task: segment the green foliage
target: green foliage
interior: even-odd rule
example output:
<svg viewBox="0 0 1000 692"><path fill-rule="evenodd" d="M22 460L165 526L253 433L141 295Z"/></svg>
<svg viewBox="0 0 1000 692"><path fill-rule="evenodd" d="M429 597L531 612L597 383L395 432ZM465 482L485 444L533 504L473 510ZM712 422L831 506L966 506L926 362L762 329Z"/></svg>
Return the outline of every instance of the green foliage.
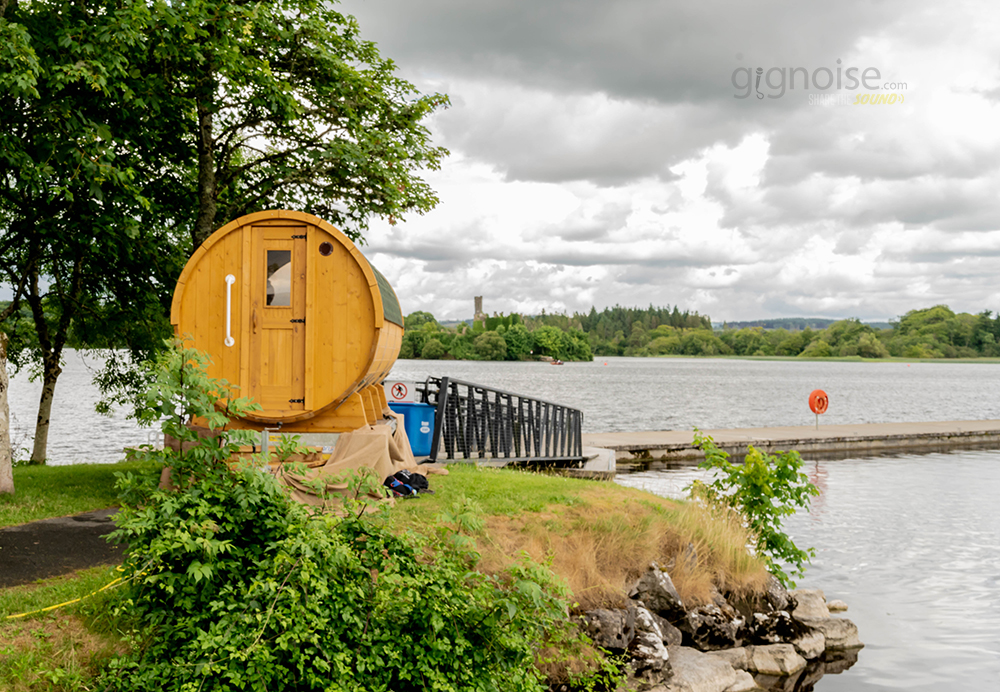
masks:
<svg viewBox="0 0 1000 692"><path fill-rule="evenodd" d="M0 62L11 61L9 77L0 78L0 109L5 115L0 141L0 280L13 287L13 301L5 315L4 329L11 335L11 363L37 368L43 377L43 393L32 461L44 463L51 394L61 371L62 349L73 342L99 348L127 348L142 358L158 347L160 337L171 333L166 313L173 284L187 251L183 239L155 206L153 191L173 165L171 149L160 140L171 117L151 95L157 75L136 68L145 60L151 7L137 0L78 3L67 0L39 0L35 2L3 3L8 13L0 22L0 34L15 42L0 50Z"/></svg>
<svg viewBox="0 0 1000 692"><path fill-rule="evenodd" d="M438 167L447 151L431 145L424 118L448 102L443 94L421 95L371 43L362 39L356 20L317 0L279 0L263 3L223 0L152 2L142 0L0 2L0 113L0 280L14 290L5 330L18 332L11 342L12 361L39 367L45 383L38 421L47 421L63 348L74 340L88 348L108 349L108 367L98 378L108 404L125 402L145 385L136 368L172 333L167 317L174 284L188 255L215 229L242 214L279 206L315 213L359 240L373 215L394 221L407 213L426 213L438 200L420 174ZM34 462L44 462L47 422L35 434ZM16 314L24 302L29 306L28 321Z"/></svg>
<svg viewBox="0 0 1000 692"><path fill-rule="evenodd" d="M491 317L487 317L485 321L485 329L488 331L498 331L502 328L505 332L513 326L521 323L520 315L515 313L506 316L502 314Z"/></svg>
<svg viewBox="0 0 1000 692"><path fill-rule="evenodd" d="M540 355L545 355L565 361L589 361L593 358L589 342L581 330L571 328L566 332L557 327L544 325L530 332L535 354Z"/></svg>
<svg viewBox="0 0 1000 692"><path fill-rule="evenodd" d="M834 355L831 346L824 340L820 338L810 343L802 352L798 354L798 357L808 358L809 357L815 358L830 357Z"/></svg>
<svg viewBox="0 0 1000 692"><path fill-rule="evenodd" d="M819 358L856 356L868 359L895 357L915 358L1000 357L1000 314L995 319L991 310L974 315L964 313L956 314L945 305L925 309L909 311L888 329L879 329L854 318L836 321L822 320L768 320L769 325L806 325L802 331L790 332L783 328L763 330L759 327L723 330L719 337L738 355L766 355L814 357ZM813 331L808 324L824 326L821 331ZM756 331L764 341L752 335Z"/></svg>
<svg viewBox="0 0 1000 692"><path fill-rule="evenodd" d="M194 174L178 182L185 186L190 205L182 210L196 246L225 221L262 208L291 207L315 214L357 239L375 214L392 222L407 212L425 213L438 199L418 173L436 168L447 151L431 146L423 119L448 102L443 94L425 96L395 74L395 65L380 55L374 43L362 39L356 19L319 0L281 0L262 4L227 0L185 0L153 5L150 29L151 42L147 68L162 76L161 93L178 110L180 133L170 143L183 147L182 156Z"/></svg>
<svg viewBox="0 0 1000 692"><path fill-rule="evenodd" d="M794 587L793 576L803 576L806 564L815 554L814 549L801 550L781 528L781 518L794 514L797 509L807 509L813 496L818 495L819 491L801 470L802 462L797 452L791 451L775 455L763 453L751 446L742 464L731 464L728 454L717 447L711 437L703 435L696 429L693 443L704 451L705 459L699 464L699 468L715 471L713 479L709 483L695 482L691 487L691 494L712 503L732 508L740 513L755 536L757 553L768 561L768 570L786 586ZM787 565L791 574L785 572L783 565Z"/></svg>
<svg viewBox="0 0 1000 692"><path fill-rule="evenodd" d="M685 332L681 340L680 352L685 355L704 356L731 354L730 348L710 331L703 328Z"/></svg>
<svg viewBox="0 0 1000 692"><path fill-rule="evenodd" d="M507 347L506 342L503 336L495 331L488 331L476 337L473 346L476 353L482 360L505 360L507 355Z"/></svg>
<svg viewBox="0 0 1000 692"><path fill-rule="evenodd" d="M422 311L416 311L404 317L405 330L412 330L424 327L429 324L436 329L441 328L437 321L431 313Z"/></svg>
<svg viewBox="0 0 1000 692"><path fill-rule="evenodd" d="M113 661L100 683L112 690L414 690L542 690L533 661L534 646L566 613L565 595L547 568L525 560L498 577L475 572L476 559L465 534L481 529L480 512L466 501L439 518L434 536L395 533L383 514L346 513L344 517L315 513L291 501L273 477L250 464L229 465L235 435L229 432L200 439L189 451L147 450L147 455L173 468L179 492L164 492L130 475L120 479L124 500L116 536L130 545L126 571L133 582L119 594L118 610L134 627L135 651ZM176 349L164 362L148 397L148 420L164 417L164 432L184 435L186 415L206 415L220 433L225 411L236 411L250 404L234 398L226 385L198 373L204 359L192 351Z"/></svg>
<svg viewBox="0 0 1000 692"><path fill-rule="evenodd" d="M446 350L442 343L437 338L430 338L424 345L421 351L421 358L426 359L440 359L446 354Z"/></svg>
<svg viewBox="0 0 1000 692"><path fill-rule="evenodd" d="M506 344L506 356L508 360L522 360L529 356L531 349L531 338L525 326L520 323L515 323L506 330L503 334L503 338Z"/></svg>

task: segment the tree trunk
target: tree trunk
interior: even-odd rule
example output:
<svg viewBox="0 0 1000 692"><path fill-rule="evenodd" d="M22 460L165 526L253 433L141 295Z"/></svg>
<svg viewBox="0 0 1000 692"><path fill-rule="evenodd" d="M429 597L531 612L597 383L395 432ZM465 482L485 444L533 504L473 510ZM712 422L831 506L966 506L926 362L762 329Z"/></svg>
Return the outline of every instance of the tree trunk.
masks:
<svg viewBox="0 0 1000 692"><path fill-rule="evenodd" d="M33 449L30 464L45 465L47 457L47 446L50 418L56 382L62 371L60 364L61 349L56 353L46 353L43 357L43 382L36 424Z"/></svg>
<svg viewBox="0 0 1000 692"><path fill-rule="evenodd" d="M198 215L192 232L193 246L192 251L196 250L209 236L215 230L217 207L216 193L217 187L215 164L215 150L213 114L207 99L198 98L197 103L198 130L197 135L198 167Z"/></svg>
<svg viewBox="0 0 1000 692"><path fill-rule="evenodd" d="M6 368L6 345L7 339L5 334L0 333L0 495L14 495L14 489L12 466L12 451L10 441L10 431L8 397L8 378Z"/></svg>

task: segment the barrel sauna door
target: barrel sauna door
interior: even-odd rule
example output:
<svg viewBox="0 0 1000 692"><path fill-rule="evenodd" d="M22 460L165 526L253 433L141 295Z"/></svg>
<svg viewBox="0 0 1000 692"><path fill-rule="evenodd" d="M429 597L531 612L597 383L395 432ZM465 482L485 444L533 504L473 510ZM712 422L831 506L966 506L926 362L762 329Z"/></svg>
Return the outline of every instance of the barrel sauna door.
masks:
<svg viewBox="0 0 1000 692"><path fill-rule="evenodd" d="M305 394L304 372L305 368L306 258L306 226L255 226L251 236L249 376L249 395L267 411L303 410Z"/></svg>

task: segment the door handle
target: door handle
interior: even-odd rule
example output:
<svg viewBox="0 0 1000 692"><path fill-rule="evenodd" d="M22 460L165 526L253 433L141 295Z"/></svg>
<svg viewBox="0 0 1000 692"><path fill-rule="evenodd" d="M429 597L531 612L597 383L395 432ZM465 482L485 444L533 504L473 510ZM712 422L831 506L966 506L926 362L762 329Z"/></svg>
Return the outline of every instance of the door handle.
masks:
<svg viewBox="0 0 1000 692"><path fill-rule="evenodd" d="M231 332L232 302L232 286L236 280L234 274L229 274L225 277L226 287L226 334L224 342L227 347L231 347L236 343Z"/></svg>
<svg viewBox="0 0 1000 692"><path fill-rule="evenodd" d="M257 313L256 308L254 308L251 315L252 329L252 333L255 334L257 333Z"/></svg>

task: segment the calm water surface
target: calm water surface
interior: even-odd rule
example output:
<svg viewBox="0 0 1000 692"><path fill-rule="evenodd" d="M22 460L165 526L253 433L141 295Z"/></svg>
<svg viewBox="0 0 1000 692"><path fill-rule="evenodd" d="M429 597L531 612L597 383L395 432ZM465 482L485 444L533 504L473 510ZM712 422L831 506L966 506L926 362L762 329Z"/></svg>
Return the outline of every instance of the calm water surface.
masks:
<svg viewBox="0 0 1000 692"><path fill-rule="evenodd" d="M818 552L800 585L823 589L828 598L843 598L850 606L846 616L857 624L864 644L857 663L843 674L824 676L815 688L823 692L894 690L1000 690L1000 503L1000 450L808 462L805 468L822 494L814 499L811 513L798 513L784 524L798 546L814 546ZM617 482L668 496L684 496L683 487L702 474L696 469L619 476Z"/></svg>
<svg viewBox="0 0 1000 692"><path fill-rule="evenodd" d="M821 420L824 424L1000 419L1000 364L958 363L864 363L687 359L607 358L588 363L549 364L402 360L396 363L390 378L422 382L429 376L449 376L580 408L584 413L584 432L729 428L814 424L814 417L806 405L810 391L822 387L830 396L830 408ZM92 411L99 394L90 382L96 362L71 351L67 356L65 370L58 383L49 439L50 463L116 462L125 446L145 443L150 435L120 414L108 419ZM10 379L10 402L15 441L30 449L40 388L23 372Z"/></svg>
<svg viewBox="0 0 1000 692"><path fill-rule="evenodd" d="M815 418L808 408L808 394L819 387L829 393L830 407L820 423L835 424L1000 419L1000 364L960 363L889 363L770 361L670 358L606 358L587 363L567 363L559 367L543 363L502 363L459 361L398 361L391 373L396 379L422 381L428 376L449 376L541 398L581 409L584 413L584 432L729 428L814 424Z"/></svg>

